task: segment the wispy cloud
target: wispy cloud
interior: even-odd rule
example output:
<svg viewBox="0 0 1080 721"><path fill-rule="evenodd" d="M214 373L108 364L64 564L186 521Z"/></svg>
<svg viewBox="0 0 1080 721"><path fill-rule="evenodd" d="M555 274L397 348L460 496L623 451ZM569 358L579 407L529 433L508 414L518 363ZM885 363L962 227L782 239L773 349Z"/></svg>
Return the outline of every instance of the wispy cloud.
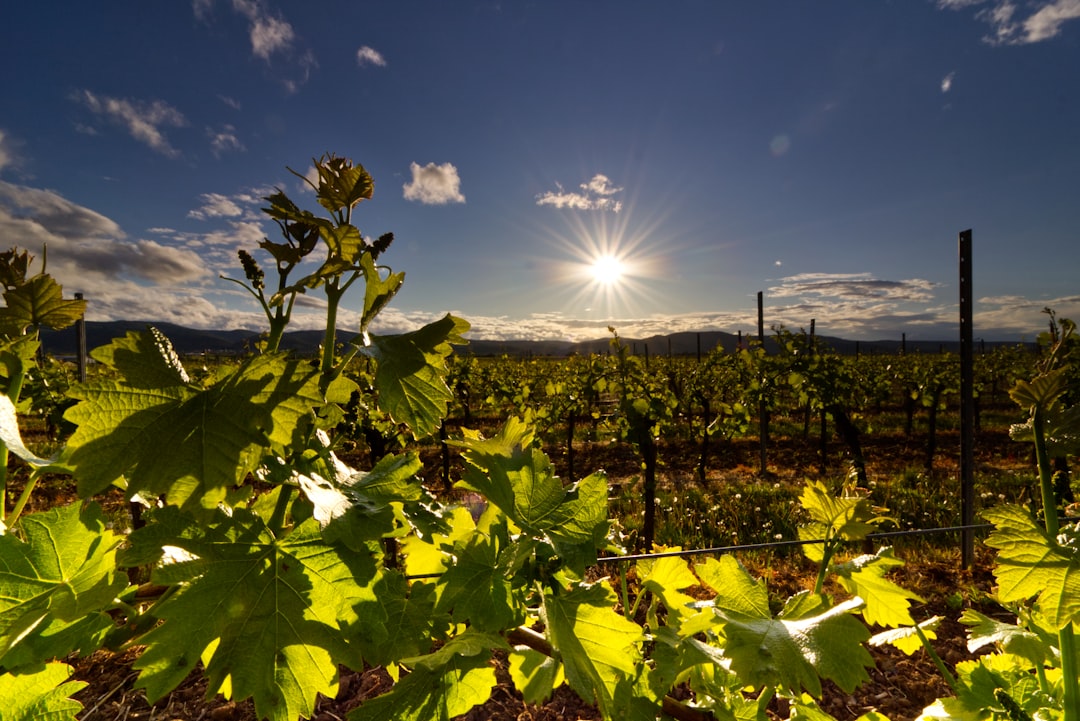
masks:
<svg viewBox="0 0 1080 721"><path fill-rule="evenodd" d="M217 97L226 105L231 108L238 111L242 109L241 103L237 100L229 96L219 94Z"/></svg>
<svg viewBox="0 0 1080 721"><path fill-rule="evenodd" d="M206 130L207 135L210 139L211 151L215 157L219 157L224 153L228 151L243 151L246 149L242 142L237 137L235 127L229 124L225 124L219 129L215 129L208 127Z"/></svg>
<svg viewBox="0 0 1080 721"><path fill-rule="evenodd" d="M244 215L244 210L234 199L224 195L215 193L208 193L200 196L203 202L201 206L188 212L188 217L201 220L212 218L233 217Z"/></svg>
<svg viewBox="0 0 1080 721"><path fill-rule="evenodd" d="M940 84L940 88L942 93L947 93L951 90L956 73L954 71L948 73L942 80Z"/></svg>
<svg viewBox="0 0 1080 721"><path fill-rule="evenodd" d="M116 98L96 94L88 90L84 90L73 95L74 100L84 105L91 111L125 127L132 137L168 157L176 157L181 153L170 144L162 128L187 126L187 120L181 112L161 100L144 101Z"/></svg>
<svg viewBox="0 0 1080 721"><path fill-rule="evenodd" d="M228 0L229 7L248 21L248 37L253 55L269 64L274 56L282 56L291 60L300 74L296 77L278 77L289 92L295 92L307 81L311 72L319 66L312 49L300 51L296 47L299 41L296 31L280 12L270 8L264 0ZM215 0L193 0L192 8L196 18L204 22L209 22ZM232 105L229 98L218 96L226 103Z"/></svg>
<svg viewBox="0 0 1080 721"><path fill-rule="evenodd" d="M938 8L958 10L974 7L980 7L976 14L977 18L991 26L991 33L984 37L985 42L995 45L1015 45L1035 43L1053 38L1061 34L1064 24L1071 20L1080 19L1080 0L1036 0L1026 3L1021 7L1010 0L937 0Z"/></svg>
<svg viewBox="0 0 1080 721"><path fill-rule="evenodd" d="M371 65L381 67L385 67L387 63L383 55L372 47L364 45L357 50L357 61L360 66Z"/></svg>
<svg viewBox="0 0 1080 721"><path fill-rule="evenodd" d="M579 185L582 192L566 191L560 183L556 182L558 191L549 191L536 196L536 204L542 206L548 205L558 208L566 208L578 210L599 210L617 213L622 209L622 201L611 197L621 192L624 188L614 186L606 175L596 174L589 181Z"/></svg>
<svg viewBox="0 0 1080 721"><path fill-rule="evenodd" d="M450 163L437 164L432 162L422 166L414 162L410 164L412 180L403 186L404 199L417 201L429 205L442 205L450 203L465 203L465 197L460 190L460 180L457 168Z"/></svg>
<svg viewBox="0 0 1080 721"><path fill-rule="evenodd" d="M863 299L877 299L910 302L925 302L933 299L933 289L937 286L933 282L919 279L897 280L887 280L879 279L868 273L846 274L812 273L804 273L780 279L780 285L769 287L768 292L771 297L779 297Z"/></svg>
<svg viewBox="0 0 1080 721"><path fill-rule="evenodd" d="M15 154L11 148L12 142L9 136L0 128L0 172L6 168L13 165L15 161Z"/></svg>
<svg viewBox="0 0 1080 721"><path fill-rule="evenodd" d="M289 50L295 38L295 33L291 24L279 14L273 14L260 0L232 0L232 8L247 19L249 23L249 35L253 54L268 62L273 54Z"/></svg>

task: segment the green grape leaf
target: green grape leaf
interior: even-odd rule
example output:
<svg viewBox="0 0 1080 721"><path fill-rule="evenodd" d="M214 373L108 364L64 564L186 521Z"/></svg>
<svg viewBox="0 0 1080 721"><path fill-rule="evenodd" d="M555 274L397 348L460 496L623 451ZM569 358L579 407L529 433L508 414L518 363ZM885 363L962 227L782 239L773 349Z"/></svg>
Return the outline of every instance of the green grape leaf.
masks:
<svg viewBox="0 0 1080 721"><path fill-rule="evenodd" d="M935 715L925 715L926 719L984 719L988 709L1004 711L997 697L999 689L1005 689L1014 700L1019 700L1023 706L1028 706L1028 712L1035 711L1038 706L1039 681L1030 670L1030 663L1025 659L1009 654L984 654L976 660L957 662L955 670L959 688L955 698L939 700L937 707L929 707L925 713L933 711ZM1056 718L1052 715L1044 717L1040 718Z"/></svg>
<svg viewBox="0 0 1080 721"><path fill-rule="evenodd" d="M500 537L505 535L505 526L502 532L489 535L479 532L453 545L451 552L455 560L440 579L438 611L449 612L456 623L469 622L470 627L482 631L496 632L519 625L524 621L524 604L518 597L508 577L513 559L513 549L505 549Z"/></svg>
<svg viewBox="0 0 1080 721"><path fill-rule="evenodd" d="M1014 387L1008 393L1021 408L1029 409L1039 406L1045 409L1054 404L1068 390L1068 378L1066 374L1069 369L1062 367L1037 376L1030 381L1018 380Z"/></svg>
<svg viewBox="0 0 1080 721"><path fill-rule="evenodd" d="M1018 602L1037 597L1041 612L1053 629L1057 630L1080 619L1080 558L1075 550L1058 544L1033 520L1026 509L1013 505L1001 505L983 511L983 517L995 525L995 530L986 540L986 545L999 550L994 574L999 584L998 597L1002 603Z"/></svg>
<svg viewBox="0 0 1080 721"><path fill-rule="evenodd" d="M6 653L0 653L0 667L7 669L17 669L52 659L69 657L72 653L84 657L103 646L109 633L116 629L116 621L106 609L89 613L73 621L66 621L51 617L44 620L18 639L17 643Z"/></svg>
<svg viewBox="0 0 1080 721"><path fill-rule="evenodd" d="M935 616L918 624L917 631L915 626L909 626L889 629L872 636L868 642L871 646L881 646L888 643L900 650L906 655L910 655L923 648L922 640L918 637L920 630L928 641L936 638L935 629L940 625L941 617Z"/></svg>
<svg viewBox="0 0 1080 721"><path fill-rule="evenodd" d="M114 339L110 344L94 349L90 355L96 361L115 370L124 380L127 386L144 389L166 388L190 383L190 378L168 338L156 328L149 326L142 332L128 332L125 337Z"/></svg>
<svg viewBox="0 0 1080 721"><path fill-rule="evenodd" d="M295 478L304 494L313 505L313 515L324 529L324 537L330 542L339 541L358 551L366 542L393 533L399 515L391 504L431 500L416 474L422 469L422 463L415 451L401 455L388 455L379 461L370 472L356 471L333 457L335 478L332 482L315 475L296 474Z"/></svg>
<svg viewBox="0 0 1080 721"><path fill-rule="evenodd" d="M778 616L790 620L794 620L814 616L824 612L832 606L832 598L822 593L815 593L805 590L796 593L788 598Z"/></svg>
<svg viewBox="0 0 1080 721"><path fill-rule="evenodd" d="M1019 625L1003 623L969 608L965 610L959 619L960 622L970 627L967 648L973 653L991 644L999 646L1002 651L1028 659L1035 666L1042 666L1050 658L1050 650L1038 635Z"/></svg>
<svg viewBox="0 0 1080 721"><path fill-rule="evenodd" d="M877 554L860 556L847 562L833 565L833 570L837 573L840 584L851 594L862 598L867 604L861 613L868 624L895 627L909 625L915 623L909 612L909 601L923 601L920 597L885 578L885 574L893 568L904 565L902 561L894 557L891 548L886 547L878 550Z"/></svg>
<svg viewBox="0 0 1080 721"><path fill-rule="evenodd" d="M416 438L425 437L435 432L446 413L448 403L454 398L445 381L447 370L445 359L452 351L452 344L461 344L465 342L461 336L469 327L466 322L447 314L442 319L413 332L394 336L370 336L370 344L361 350L377 361L374 383L379 395L379 406L397 422L407 424Z"/></svg>
<svg viewBox="0 0 1080 721"><path fill-rule="evenodd" d="M845 540L861 540L876 529L875 522L879 519L869 501L864 495L846 495L838 497L831 493L821 481L810 481L806 485L800 499L801 504L811 517L811 521L799 529L800 540L808 540L838 537ZM823 557L822 546L806 545L803 550L811 560L820 561Z"/></svg>
<svg viewBox="0 0 1080 721"><path fill-rule="evenodd" d="M735 557L726 555L718 559L710 558L694 567L695 572L704 584L719 593L713 603L716 607L730 613L753 617L768 617L770 613L767 589L762 581L755 581Z"/></svg>
<svg viewBox="0 0 1080 721"><path fill-rule="evenodd" d="M49 274L38 274L28 279L24 284L3 291L6 307L0 309L0 328L17 330L9 335L19 335L31 327L45 327L57 330L67 328L84 316L86 305L86 300L64 300L62 296L62 288Z"/></svg>
<svg viewBox="0 0 1080 721"><path fill-rule="evenodd" d="M276 354L256 355L205 390L187 383L183 368L169 358L170 347L165 347L152 332L132 333L95 352L95 358L111 364L123 376L118 380L99 380L73 388L70 396L81 401L64 416L79 426L69 442L63 459L78 480L80 495L92 495L115 483L126 482L129 495L166 496L170 503L212 508L225 499L229 488L240 483L257 466L266 448L286 446L312 408L321 404L317 371L306 363Z"/></svg>
<svg viewBox="0 0 1080 721"><path fill-rule="evenodd" d="M32 335L16 335L12 338L0 340L0 391L8 395L11 388L12 379L24 378L27 370L36 366L36 361L40 348L40 342ZM5 335L2 327L0 327L0 338Z"/></svg>
<svg viewBox="0 0 1080 721"><path fill-rule="evenodd" d="M672 615L669 619L669 623L678 623L682 618L692 616L695 612L690 606L695 602L694 598L681 592L685 589L698 585L699 581L693 573L684 559L673 557L664 557L653 560L641 560L634 565L642 588L659 596L665 606ZM659 551L682 550L677 548L672 549L660 548Z"/></svg>
<svg viewBox="0 0 1080 721"><path fill-rule="evenodd" d="M0 719L7 721L75 721L76 715L83 707L81 703L69 697L88 685L83 681L68 681L72 672L71 667L64 663L54 662L43 665L35 671L26 670L19 673L0 673Z"/></svg>
<svg viewBox="0 0 1080 721"><path fill-rule="evenodd" d="M634 680L641 657L642 629L614 610L616 596L605 581L588 586L579 586L566 593L544 593L542 611L548 638L560 658L569 684L583 698L596 703L607 719L619 717L618 711L627 701L624 693L618 693Z"/></svg>
<svg viewBox="0 0 1080 721"><path fill-rule="evenodd" d="M514 647L508 657L509 674L516 689L520 691L526 703L542 704L551 696L555 688L562 684L565 679L561 664L553 658L522 644Z"/></svg>
<svg viewBox="0 0 1080 721"><path fill-rule="evenodd" d="M366 253L360 260L360 268L363 273L365 282L365 299L360 326L361 334L366 333L370 323L386 306L393 298L403 285L405 276L404 272L390 273L384 278L371 255Z"/></svg>
<svg viewBox="0 0 1080 721"><path fill-rule="evenodd" d="M387 572L380 575L371 588L371 593L365 595L355 607L358 623L346 630L346 636L359 647L368 663L383 666L399 662L402 658L421 654L430 646L435 627L445 620L445 615L435 613L436 598L434 585L427 583L408 583L403 575L397 572Z"/></svg>
<svg viewBox="0 0 1080 721"><path fill-rule="evenodd" d="M316 193L319 204L331 212L336 212L353 206L362 200L369 199L373 196L374 184L372 176L362 165L353 163L348 159L335 156L325 156L313 164L319 176Z"/></svg>
<svg viewBox="0 0 1080 721"><path fill-rule="evenodd" d="M350 223L323 229L322 236L330 249L331 257L349 264L354 263L366 247L364 241L358 228Z"/></svg>
<svg viewBox="0 0 1080 721"><path fill-rule="evenodd" d="M509 517L515 524L533 536L550 540L558 553L581 572L585 564L595 560L596 549L603 544L608 529L606 475L593 474L567 488L556 475L550 459L541 450L531 447L532 431L520 419L510 418L496 437L487 440L471 437L453 443L465 449L464 456L467 466L464 480L457 485L480 493Z"/></svg>
<svg viewBox="0 0 1080 721"><path fill-rule="evenodd" d="M185 678L201 659L210 692L236 698L253 697L257 714L279 721L312 716L316 694L335 695L338 662L357 663L356 654L344 646L340 629L357 618L353 608L358 599L372 595L367 585L375 575L373 559L326 544L314 519L299 525L283 539L276 539L256 515L241 508L230 513L215 512L212 522L186 525L184 534L171 540L169 544L183 552L187 560L157 566L151 579L158 584L176 586L176 591L160 600L150 611L163 621L135 641L148 647L133 666L141 671L138 682L152 701L161 698ZM132 544L160 542L154 534L140 540L141 529L133 534ZM165 508L165 515L181 515L176 509Z"/></svg>
<svg viewBox="0 0 1080 721"><path fill-rule="evenodd" d="M453 560L445 550L458 540L467 538L475 532L476 525L468 509L462 506L453 508L442 517L449 527L445 532L435 533L428 538L413 534L406 537L401 543L401 549L405 556L405 571L410 576L417 576L441 574L446 571Z"/></svg>
<svg viewBox="0 0 1080 721"><path fill-rule="evenodd" d="M467 464L465 478L458 485L482 494L486 499L512 518L515 514L515 485L503 467L508 463L503 459L513 459L523 454L525 449L531 448L535 430L531 425L516 417L510 415L494 437L487 439L483 438L475 431L463 430L464 439L459 441L451 440L446 443L465 449L464 458ZM516 463L523 466L526 461L522 460Z"/></svg>
<svg viewBox="0 0 1080 721"><path fill-rule="evenodd" d="M412 671L397 683L390 692L365 702L347 716L350 721L446 721L466 713L475 706L484 703L497 683L494 669L490 665L490 648L499 641L485 635L472 636L472 632L467 631L430 656L411 659Z"/></svg>
<svg viewBox="0 0 1080 721"><path fill-rule="evenodd" d="M116 572L116 552L123 538L106 529L100 508L94 503L80 513L79 503L25 516L18 523L26 539L25 543L12 534L0 535L0 657L5 657L24 635L53 619L71 623L107 607L127 585L126 577Z"/></svg>
<svg viewBox="0 0 1080 721"><path fill-rule="evenodd" d="M862 644L869 636L868 629L851 614L863 605L862 599L855 598L813 616L804 616L794 620L772 618L764 585L754 581L734 558L725 555L718 561L712 559L696 567L699 577L710 586L721 591L715 602L714 611L723 636L721 643L723 655L731 660L731 670L748 684L756 686L780 686L787 691L796 694L805 689L817 698L821 695L821 678L829 678L848 693L867 678L866 668L875 664Z"/></svg>

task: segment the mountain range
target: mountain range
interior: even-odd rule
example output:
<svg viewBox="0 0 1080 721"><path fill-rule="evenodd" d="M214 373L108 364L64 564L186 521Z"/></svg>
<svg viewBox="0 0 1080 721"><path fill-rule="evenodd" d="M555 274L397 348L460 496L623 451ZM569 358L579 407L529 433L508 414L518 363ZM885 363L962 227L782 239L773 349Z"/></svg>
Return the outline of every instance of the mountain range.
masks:
<svg viewBox="0 0 1080 721"><path fill-rule="evenodd" d="M206 354L215 355L241 354L253 350L260 334L249 330L212 330L187 328L176 324L144 321L117 321L101 322L87 321L85 327L88 350L108 344L112 339L153 326L165 334L180 355ZM581 342L545 340L470 340L467 346L458 348L458 352L476 356L561 357L576 354L607 353L610 348L610 338L600 338ZM621 339L634 355L703 355L721 345L726 352L732 352L749 341L749 337L718 331L704 331L659 335L641 339ZM871 341L855 341L819 335L817 340L841 354L866 353L870 355L901 352L959 352L960 341L925 341L898 339ZM60 331L43 330L41 336L45 352L58 356L73 356L77 354L77 330L73 327ZM283 336L282 347L304 353L316 353L323 339L323 332L314 331L290 331ZM1015 344L977 341L976 351L996 346ZM355 334L338 331L337 343L347 343ZM771 334L764 339L767 351L775 351L775 341Z"/></svg>

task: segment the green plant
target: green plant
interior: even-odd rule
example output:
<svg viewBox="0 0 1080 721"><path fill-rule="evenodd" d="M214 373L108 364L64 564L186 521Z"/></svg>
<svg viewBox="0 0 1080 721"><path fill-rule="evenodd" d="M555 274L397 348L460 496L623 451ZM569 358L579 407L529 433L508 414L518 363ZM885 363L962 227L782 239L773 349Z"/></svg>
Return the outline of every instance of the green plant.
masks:
<svg viewBox="0 0 1080 721"><path fill-rule="evenodd" d="M0 254L0 284L3 288L4 307L0 309L0 390L13 406L21 405L23 413L33 408L47 414L55 407L62 404L48 388L47 363L39 363L39 334L41 328L61 329L70 326L83 316L86 303L82 300L65 300L62 295L62 288L46 271L47 263L43 257L41 270L33 275L28 275L34 259L28 252L13 248ZM28 483L13 510L11 519L7 517L8 437L3 440L6 447L0 447L0 523L15 523L35 484ZM27 402L19 404L25 389L29 391Z"/></svg>
<svg viewBox="0 0 1080 721"><path fill-rule="evenodd" d="M970 627L968 649L974 651L991 647L994 651L957 665L955 676L938 661L941 672L956 695L929 706L919 719L969 718L1048 719L1075 721L1080 717L1080 680L1074 624L1080 620L1080 524L1060 525L1049 454L1075 451L1080 423L1080 407L1064 403L1068 386L1066 356L1073 325L1064 323L1037 375L1030 381L1018 381L1009 394L1029 415L1027 422L1013 427L1013 439L1034 442L1042 504L1041 521L1020 505L1004 504L984 510L981 514L996 527L985 543L997 551L994 573L998 583L995 599L1016 615L1017 623L1005 623L968 609L959 619ZM878 637L879 642L905 643L913 633L929 653L933 650L923 629L932 619L893 635Z"/></svg>

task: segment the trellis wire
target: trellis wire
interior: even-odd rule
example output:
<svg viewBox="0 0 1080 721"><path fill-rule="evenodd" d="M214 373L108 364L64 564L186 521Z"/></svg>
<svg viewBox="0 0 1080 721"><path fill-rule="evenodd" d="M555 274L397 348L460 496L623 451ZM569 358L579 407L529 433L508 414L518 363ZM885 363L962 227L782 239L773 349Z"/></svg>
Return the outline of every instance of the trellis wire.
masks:
<svg viewBox="0 0 1080 721"><path fill-rule="evenodd" d="M639 554L631 554L620 556L605 556L597 559L596 564L644 561L668 557L688 557L698 555L731 553L819 544L825 543L828 539L800 539L740 545ZM971 532L992 529L993 524L968 524L968 525L880 532L868 534L866 540L926 535L954 532ZM407 580L422 580L442 577L442 573L408 575Z"/></svg>

